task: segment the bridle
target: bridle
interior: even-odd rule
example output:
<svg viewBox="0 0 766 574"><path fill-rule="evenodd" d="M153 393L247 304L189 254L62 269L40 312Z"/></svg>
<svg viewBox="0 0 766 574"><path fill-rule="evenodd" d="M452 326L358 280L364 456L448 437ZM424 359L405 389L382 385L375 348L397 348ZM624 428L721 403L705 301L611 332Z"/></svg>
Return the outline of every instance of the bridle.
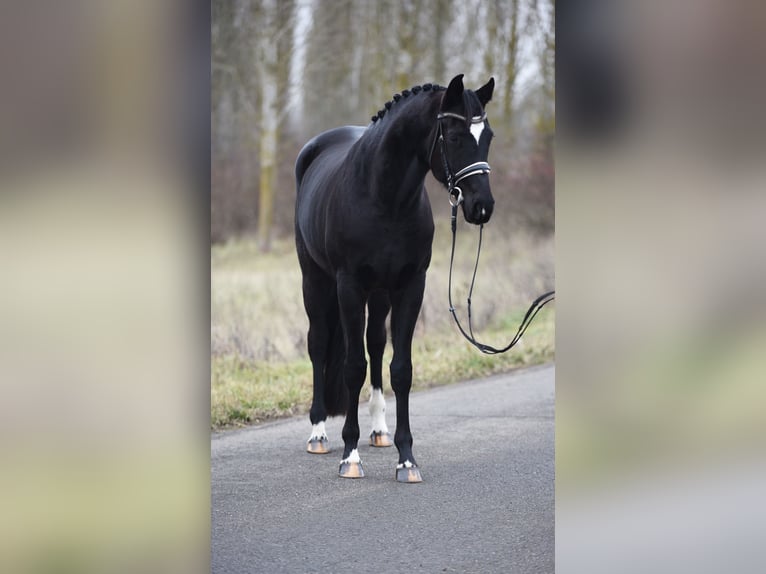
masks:
<svg viewBox="0 0 766 574"><path fill-rule="evenodd" d="M440 112L437 116L437 129L429 154L429 166L431 162L432 157L437 141L439 142L441 158L446 179L446 185L449 195L450 204L455 208L463 202L463 197L462 190L458 185L462 180L475 175L488 174L492 171L489 163L482 161L473 163L464 167L454 174L450 168L447 158L446 151L446 147L441 120L445 118L453 118L468 123L469 119L461 115L450 112ZM486 119L487 115L485 111L482 115L470 117L470 124L476 124L483 123Z"/></svg>
<svg viewBox="0 0 766 574"><path fill-rule="evenodd" d="M445 185L448 191L451 208L451 219L452 241L448 285L448 292L449 310L461 334L473 345L482 352L486 354L495 354L504 353L517 344L536 315L544 305L555 299L555 291L546 292L533 301L523 319L514 337L505 347L497 348L477 341L473 333L472 324L471 301L479 261L483 232L483 224L480 224L479 237L476 260L467 299L468 331L464 329L458 318L451 298L452 275L455 251L457 210L464 198L461 189L458 185L461 181L471 176L490 173L491 167L487 162L479 161L466 166L453 174L449 166L446 154L446 147L441 120L448 117L458 119L468 123L468 118L452 112L442 112L437 115L437 130L429 154L429 165L431 164L433 152L438 140L446 181ZM483 123L486 119L486 111L480 116L474 116L469 119L471 124Z"/></svg>

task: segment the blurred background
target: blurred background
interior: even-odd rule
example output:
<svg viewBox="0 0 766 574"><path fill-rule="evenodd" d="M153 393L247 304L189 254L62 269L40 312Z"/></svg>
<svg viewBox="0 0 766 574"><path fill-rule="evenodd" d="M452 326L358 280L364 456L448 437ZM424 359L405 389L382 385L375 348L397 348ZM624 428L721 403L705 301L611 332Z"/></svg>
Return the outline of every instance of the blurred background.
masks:
<svg viewBox="0 0 766 574"><path fill-rule="evenodd" d="M621 2L592 0L557 4L556 264L557 278L556 509L557 573L759 572L765 563L761 534L766 528L764 433L766 429L766 267L764 225L766 210L766 70L761 59L766 50L766 3L677 0L665 2Z"/></svg>
<svg viewBox="0 0 766 574"><path fill-rule="evenodd" d="M172 0L160 3L128 0L34 0L0 3L0 269L0 510L0 572L208 572L209 462L209 314L207 310L209 271L209 3Z"/></svg>

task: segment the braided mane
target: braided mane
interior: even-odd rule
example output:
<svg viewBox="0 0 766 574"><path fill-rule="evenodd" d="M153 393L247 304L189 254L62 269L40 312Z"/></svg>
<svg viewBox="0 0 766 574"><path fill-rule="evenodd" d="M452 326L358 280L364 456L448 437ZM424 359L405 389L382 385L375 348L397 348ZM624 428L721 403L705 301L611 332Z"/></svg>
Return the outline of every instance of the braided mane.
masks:
<svg viewBox="0 0 766 574"><path fill-rule="evenodd" d="M391 109L394 104L398 102L403 98L407 98L411 95L415 95L422 91L426 92L431 91L438 91L445 90L446 88L437 84L426 83L426 84L414 86L408 90L403 90L400 95L399 93L394 95L392 99L384 104L384 107L379 110L376 115L372 115L371 119L373 123L382 118L383 118L387 111Z"/></svg>

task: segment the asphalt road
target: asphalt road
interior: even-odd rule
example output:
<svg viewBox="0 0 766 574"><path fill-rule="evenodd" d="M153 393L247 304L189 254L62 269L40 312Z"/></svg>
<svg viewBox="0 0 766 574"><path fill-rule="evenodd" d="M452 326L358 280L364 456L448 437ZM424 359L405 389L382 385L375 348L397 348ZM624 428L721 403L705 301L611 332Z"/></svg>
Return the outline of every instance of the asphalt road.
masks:
<svg viewBox="0 0 766 574"><path fill-rule="evenodd" d="M329 419L327 429L333 451L327 455L312 455L304 452L310 426L307 416L238 431L214 434L211 449L212 481L212 573L325 573L346 572L379 574L411 572L530 573L554 573L554 367L550 365L413 394L410 409L415 453L425 481L419 484L402 484L395 482L396 448L373 449L360 439L360 452L367 477L360 479L342 479L336 476L342 449L342 418ZM370 422L366 402L359 407L362 438L367 436ZM393 432L395 417L395 400L387 400L387 421Z"/></svg>

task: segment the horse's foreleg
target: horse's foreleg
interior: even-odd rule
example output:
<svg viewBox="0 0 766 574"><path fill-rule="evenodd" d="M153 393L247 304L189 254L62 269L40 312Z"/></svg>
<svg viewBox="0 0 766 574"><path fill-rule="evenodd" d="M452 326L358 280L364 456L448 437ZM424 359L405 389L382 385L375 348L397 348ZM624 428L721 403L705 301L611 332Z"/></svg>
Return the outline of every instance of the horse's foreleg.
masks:
<svg viewBox="0 0 766 574"><path fill-rule="evenodd" d="M348 274L339 274L337 279L338 301L345 340L346 352L343 374L349 395L349 402L342 434L344 442L344 451L339 470L340 476L346 478L362 478L364 474L361 460L357 449L360 431L358 421L358 411L359 395L365 379L367 364L364 352L364 335L366 294L356 280Z"/></svg>
<svg viewBox="0 0 766 574"><path fill-rule="evenodd" d="M372 388L371 398L369 404L369 411L372 421L372 427L370 437L370 445L376 447L389 447L393 445L385 418L385 400L382 389L382 359L386 341L386 334L385 321L390 309L390 304L387 293L383 291L376 291L371 294L368 303L367 349L370 361L370 376Z"/></svg>
<svg viewBox="0 0 766 574"><path fill-rule="evenodd" d="M390 367L391 383L396 396L397 412L397 422L394 441L399 452L399 462L396 468L396 479L400 482L413 483L422 482L422 476L412 453L413 441L409 421L409 397L412 381L411 345L415 326L422 303L425 284L425 272L414 277L406 287L392 294L392 337L394 352Z"/></svg>

